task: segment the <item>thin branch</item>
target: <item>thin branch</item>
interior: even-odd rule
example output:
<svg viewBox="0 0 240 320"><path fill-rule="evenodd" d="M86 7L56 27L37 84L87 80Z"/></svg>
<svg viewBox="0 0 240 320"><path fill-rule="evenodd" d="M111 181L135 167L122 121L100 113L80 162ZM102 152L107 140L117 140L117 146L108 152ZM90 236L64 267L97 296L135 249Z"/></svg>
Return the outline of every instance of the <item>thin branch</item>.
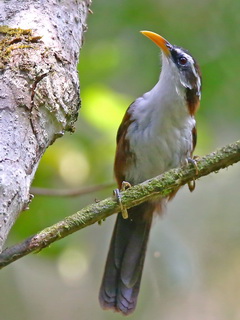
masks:
<svg viewBox="0 0 240 320"><path fill-rule="evenodd" d="M129 208L155 197L165 197L185 184L194 179L198 179L211 173L227 167L239 161L240 161L240 141L226 146L204 157L197 160L198 174L196 177L196 170L191 164L181 168L171 170L157 177L144 182L129 189L121 193L123 205ZM65 237L76 231L95 223L119 211L119 206L115 198L108 198L97 203L90 205L74 214L30 237L21 243L4 250L0 256L0 269L20 258L32 252L39 251L52 243Z"/></svg>
<svg viewBox="0 0 240 320"><path fill-rule="evenodd" d="M91 186L78 189L70 190L72 189L55 189L45 188L35 187L31 187L30 192L35 195L45 196L64 197L76 197L102 190L109 188L113 188L116 184L112 182L108 183Z"/></svg>

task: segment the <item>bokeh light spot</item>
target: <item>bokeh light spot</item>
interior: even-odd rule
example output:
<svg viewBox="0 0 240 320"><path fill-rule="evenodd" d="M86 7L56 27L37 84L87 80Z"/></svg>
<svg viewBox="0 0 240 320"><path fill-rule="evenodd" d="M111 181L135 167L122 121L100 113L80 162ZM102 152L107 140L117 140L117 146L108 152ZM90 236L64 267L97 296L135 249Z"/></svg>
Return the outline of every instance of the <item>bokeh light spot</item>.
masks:
<svg viewBox="0 0 240 320"><path fill-rule="evenodd" d="M89 174L90 168L89 169L89 164L84 154L80 152L75 150L76 151L70 151L63 155L59 162L59 171L60 175L64 181L68 184L72 186L77 186L82 184L87 178Z"/></svg>
<svg viewBox="0 0 240 320"><path fill-rule="evenodd" d="M72 286L76 286L78 281L79 282L86 272L88 268L88 261L86 256L81 252L77 249L73 248L68 248L61 254L58 260L58 264L57 265L59 274L62 279L67 285Z"/></svg>

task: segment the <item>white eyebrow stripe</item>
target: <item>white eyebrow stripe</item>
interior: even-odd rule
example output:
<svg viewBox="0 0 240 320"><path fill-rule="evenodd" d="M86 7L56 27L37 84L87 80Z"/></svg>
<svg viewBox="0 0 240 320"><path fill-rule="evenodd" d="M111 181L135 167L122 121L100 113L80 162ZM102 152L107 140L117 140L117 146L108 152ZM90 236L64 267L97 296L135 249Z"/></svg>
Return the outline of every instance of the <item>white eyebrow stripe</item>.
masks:
<svg viewBox="0 0 240 320"><path fill-rule="evenodd" d="M194 61L192 57L188 54L180 49L176 48L175 50L180 54L183 56L190 62L192 71L197 80L197 85L199 97L200 100L201 98L201 81L199 76L196 70L194 65Z"/></svg>
<svg viewBox="0 0 240 320"><path fill-rule="evenodd" d="M187 58L187 60L191 62L192 65L194 65L194 61L192 57L188 54L180 49L179 50L178 48L174 50L176 51L180 54L186 58Z"/></svg>

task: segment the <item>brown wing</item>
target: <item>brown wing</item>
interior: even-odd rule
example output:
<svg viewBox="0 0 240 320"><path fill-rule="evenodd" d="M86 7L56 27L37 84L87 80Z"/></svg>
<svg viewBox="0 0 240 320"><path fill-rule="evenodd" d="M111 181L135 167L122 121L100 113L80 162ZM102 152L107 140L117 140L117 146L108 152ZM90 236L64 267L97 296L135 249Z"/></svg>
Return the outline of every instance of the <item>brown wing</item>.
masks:
<svg viewBox="0 0 240 320"><path fill-rule="evenodd" d="M195 126L192 130L192 137L193 141L192 142L193 146L191 154L193 154L194 150L196 146L197 140L197 130Z"/></svg>
<svg viewBox="0 0 240 320"><path fill-rule="evenodd" d="M132 153L130 152L129 143L127 139L126 138L127 131L129 126L132 122L129 110L130 106L124 116L120 126L117 133L117 137L116 140L117 144L115 158L114 169L114 173L119 187L121 187L121 183L125 180L125 177L127 166L134 158Z"/></svg>

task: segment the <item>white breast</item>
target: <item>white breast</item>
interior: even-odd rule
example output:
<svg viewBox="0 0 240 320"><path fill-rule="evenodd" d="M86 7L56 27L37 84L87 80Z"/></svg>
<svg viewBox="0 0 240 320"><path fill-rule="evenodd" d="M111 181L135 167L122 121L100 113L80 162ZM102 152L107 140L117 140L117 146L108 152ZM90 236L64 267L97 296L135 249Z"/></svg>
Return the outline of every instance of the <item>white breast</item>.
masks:
<svg viewBox="0 0 240 320"><path fill-rule="evenodd" d="M132 117L135 121L130 124L126 136L129 141L130 150L135 154L135 161L126 174L126 180L134 184L144 181L160 174L172 168L180 166L192 152L192 130L195 125L195 119L189 114L185 100L185 89L181 84L177 76L177 70L173 70L173 72L169 73L169 65L168 68L162 69L161 75L159 81L153 89L139 98L131 105Z"/></svg>

